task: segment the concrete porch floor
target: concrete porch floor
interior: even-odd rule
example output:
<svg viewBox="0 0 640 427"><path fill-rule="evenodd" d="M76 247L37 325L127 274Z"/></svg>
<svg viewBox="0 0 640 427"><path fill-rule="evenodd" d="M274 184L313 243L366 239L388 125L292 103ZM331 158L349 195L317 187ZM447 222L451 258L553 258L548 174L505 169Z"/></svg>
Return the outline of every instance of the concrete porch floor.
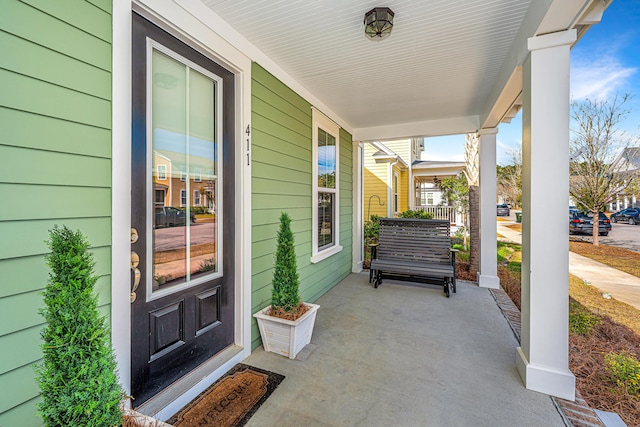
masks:
<svg viewBox="0 0 640 427"><path fill-rule="evenodd" d="M287 377L250 420L248 426L475 426L564 426L565 422L550 397L524 388L515 368L515 348L519 344L489 291L468 282L458 281L458 292L447 300L440 287L430 286L423 288L412 284L387 280L376 290L368 282L368 272L350 275L318 301L321 307L318 313L312 342L293 360L257 348L244 363L283 374Z"/></svg>

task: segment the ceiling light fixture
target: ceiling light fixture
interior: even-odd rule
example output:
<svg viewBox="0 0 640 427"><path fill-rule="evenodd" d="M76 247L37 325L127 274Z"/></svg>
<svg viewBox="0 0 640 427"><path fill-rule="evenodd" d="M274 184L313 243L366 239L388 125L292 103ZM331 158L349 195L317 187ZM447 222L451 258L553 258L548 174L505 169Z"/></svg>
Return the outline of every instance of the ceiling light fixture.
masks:
<svg viewBox="0 0 640 427"><path fill-rule="evenodd" d="M390 8L384 7L376 7L367 12L364 17L365 35L373 40L380 40L389 36L393 26L394 13Z"/></svg>

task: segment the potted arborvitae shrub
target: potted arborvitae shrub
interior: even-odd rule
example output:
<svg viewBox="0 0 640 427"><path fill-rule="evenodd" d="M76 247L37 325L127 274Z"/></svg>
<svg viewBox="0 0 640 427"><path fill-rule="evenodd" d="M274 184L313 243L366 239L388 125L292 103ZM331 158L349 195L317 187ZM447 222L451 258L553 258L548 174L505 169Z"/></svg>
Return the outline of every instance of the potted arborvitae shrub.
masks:
<svg viewBox="0 0 640 427"><path fill-rule="evenodd" d="M93 290L98 277L93 272L94 262L92 254L88 252L89 244L80 230L75 232L66 227L55 226L51 231L47 244L51 252L46 258L50 273L44 295L45 306L41 311L47 322L41 334L42 340L43 362L37 368L37 381L41 391L42 401L38 405L38 411L46 426L119 426L122 422L121 404L125 395L118 382L115 359L110 345L109 330L97 308L97 297Z"/></svg>
<svg viewBox="0 0 640 427"><path fill-rule="evenodd" d="M280 226L277 236L277 244L275 265L272 283L272 294L271 305L253 315L257 320L265 350L283 355L293 359L301 349L310 342L317 312L319 305L302 302L299 293L299 279L296 259L294 237L291 227L291 219L289 215L283 212L280 217Z"/></svg>

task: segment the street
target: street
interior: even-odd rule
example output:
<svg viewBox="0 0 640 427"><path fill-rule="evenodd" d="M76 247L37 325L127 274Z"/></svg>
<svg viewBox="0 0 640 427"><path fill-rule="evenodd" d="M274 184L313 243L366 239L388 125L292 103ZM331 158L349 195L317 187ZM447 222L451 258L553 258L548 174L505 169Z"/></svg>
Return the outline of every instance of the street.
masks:
<svg viewBox="0 0 640 427"><path fill-rule="evenodd" d="M640 252L640 225L632 225L616 223L612 223L612 229L608 236L599 236L599 242L602 244L619 247L638 252ZM587 235L578 234L571 236L574 238L578 238L582 240L590 242L592 241L592 237Z"/></svg>
<svg viewBox="0 0 640 427"><path fill-rule="evenodd" d="M168 250L184 248L186 243L186 226L176 226L174 227L160 228L153 230L155 239L154 248L156 252L168 251ZM191 246L207 243L211 243L215 242L214 236L216 224L215 222L199 222L190 225L191 233Z"/></svg>
<svg viewBox="0 0 640 427"><path fill-rule="evenodd" d="M612 223L612 229L608 236L599 236L599 241L601 244L619 247L637 252L640 252L640 225L633 225L617 223ZM512 210L509 216L502 216L498 217L498 224L506 224L509 222L515 222L516 218L514 209ZM575 234L570 236L573 239L579 239L588 242L592 242L592 236L584 234Z"/></svg>

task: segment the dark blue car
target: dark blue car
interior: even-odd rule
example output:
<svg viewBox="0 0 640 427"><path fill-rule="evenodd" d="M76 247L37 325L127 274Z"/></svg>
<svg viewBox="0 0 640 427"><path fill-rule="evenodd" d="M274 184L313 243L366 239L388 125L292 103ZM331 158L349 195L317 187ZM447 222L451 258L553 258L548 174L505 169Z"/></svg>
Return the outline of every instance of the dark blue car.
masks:
<svg viewBox="0 0 640 427"><path fill-rule="evenodd" d="M590 212L577 212L569 215L569 233L572 234L578 233L593 234L594 215ZM612 227L611 222L604 213L600 212L599 214L598 229L598 234L602 236L607 236Z"/></svg>
<svg viewBox="0 0 640 427"><path fill-rule="evenodd" d="M627 223L633 225L639 224L640 222L639 215L640 217L640 209L636 208L628 208L612 214L610 215L611 222L617 223L615 222L620 222Z"/></svg>

